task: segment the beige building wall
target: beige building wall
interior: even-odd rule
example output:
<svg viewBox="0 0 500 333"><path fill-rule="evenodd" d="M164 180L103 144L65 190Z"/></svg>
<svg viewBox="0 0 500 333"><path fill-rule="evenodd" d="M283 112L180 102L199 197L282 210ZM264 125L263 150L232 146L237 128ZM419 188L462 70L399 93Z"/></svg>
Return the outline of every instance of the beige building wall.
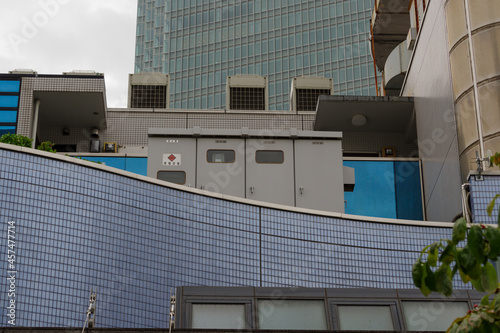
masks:
<svg viewBox="0 0 500 333"><path fill-rule="evenodd" d="M469 171L477 169L476 158L476 151L485 153L489 150L493 153L500 151L500 0L448 0L445 4L449 50L452 76L453 92L457 125L458 142L462 178L464 181ZM472 40L469 39L468 21ZM467 16L467 8L469 13L469 20Z"/></svg>

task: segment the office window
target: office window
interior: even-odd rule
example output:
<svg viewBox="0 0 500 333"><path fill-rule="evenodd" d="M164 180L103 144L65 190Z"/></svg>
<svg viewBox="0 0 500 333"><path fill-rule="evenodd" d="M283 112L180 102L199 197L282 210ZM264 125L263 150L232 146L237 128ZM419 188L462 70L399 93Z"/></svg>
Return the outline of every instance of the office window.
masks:
<svg viewBox="0 0 500 333"><path fill-rule="evenodd" d="M258 163L262 163L267 164L265 163L274 164L280 164L284 162L284 155L283 151L273 150L258 150L260 151L256 151L256 162Z"/></svg>
<svg viewBox="0 0 500 333"><path fill-rule="evenodd" d="M192 304L192 320L191 324L192 328L205 329L245 329L245 304Z"/></svg>
<svg viewBox="0 0 500 333"><path fill-rule="evenodd" d="M467 302L441 302L437 301L433 302L414 301L402 301L403 314L406 324L407 331L445 331L456 318L464 316L469 309Z"/></svg>
<svg viewBox="0 0 500 333"><path fill-rule="evenodd" d="M207 161L210 163L234 163L235 159L235 151L233 150L208 150L207 153Z"/></svg>
<svg viewBox="0 0 500 333"><path fill-rule="evenodd" d="M158 179L182 185L186 183L186 175L184 171L159 171L157 175L157 179Z"/></svg>
<svg viewBox="0 0 500 333"><path fill-rule="evenodd" d="M390 306L376 306L378 305L368 306L338 305L338 312L339 330L359 330L363 331L368 330L372 331L376 330L391 331L395 330Z"/></svg>
<svg viewBox="0 0 500 333"><path fill-rule="evenodd" d="M303 330L328 330L324 301L322 300L260 300L257 302L259 329Z"/></svg>

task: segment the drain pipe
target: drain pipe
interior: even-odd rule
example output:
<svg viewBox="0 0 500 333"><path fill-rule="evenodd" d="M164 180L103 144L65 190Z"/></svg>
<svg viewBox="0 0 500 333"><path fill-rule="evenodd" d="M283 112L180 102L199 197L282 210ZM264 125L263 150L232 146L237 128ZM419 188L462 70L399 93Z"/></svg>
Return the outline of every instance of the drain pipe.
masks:
<svg viewBox="0 0 500 333"><path fill-rule="evenodd" d="M477 127L479 138L480 159L482 160L484 159L485 155L484 142L482 129L481 122L481 117L479 99L478 91L477 78L475 64L475 55L473 47L472 35L471 28L469 6L469 0L465 0L465 6L467 25L468 36L469 46L471 61L471 66L473 83L474 93L474 99L476 111ZM487 166L483 160L482 170L487 170Z"/></svg>
<svg viewBox="0 0 500 333"><path fill-rule="evenodd" d="M32 147L34 149L36 145L36 138L37 132L38 120L40 104L40 100L37 99L35 102L35 108L33 121L32 128L32 134L31 136L33 140L31 145L31 149Z"/></svg>

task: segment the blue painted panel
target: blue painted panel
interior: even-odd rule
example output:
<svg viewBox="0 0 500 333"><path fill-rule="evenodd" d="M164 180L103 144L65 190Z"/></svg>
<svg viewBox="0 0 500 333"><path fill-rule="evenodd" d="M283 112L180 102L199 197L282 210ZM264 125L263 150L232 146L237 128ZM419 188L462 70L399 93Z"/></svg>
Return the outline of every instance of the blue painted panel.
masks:
<svg viewBox="0 0 500 333"><path fill-rule="evenodd" d="M0 95L0 107L6 107L17 108L18 106L18 101L19 97L17 96L6 96Z"/></svg>
<svg viewBox="0 0 500 333"><path fill-rule="evenodd" d="M17 121L17 111L0 111L0 122L7 123L16 123Z"/></svg>
<svg viewBox="0 0 500 333"><path fill-rule="evenodd" d="M127 171L133 172L144 176L147 176L147 159L146 157L142 158L137 158L127 157L125 163L126 163L125 168L126 172Z"/></svg>
<svg viewBox="0 0 500 333"><path fill-rule="evenodd" d="M352 214L376 217L397 218L396 201L396 195L394 181L394 162L359 161L344 161L344 166L355 168L355 187L353 192L344 192L346 202L345 213Z"/></svg>
<svg viewBox="0 0 500 333"><path fill-rule="evenodd" d="M112 167L146 176L147 174L147 157L142 158L136 157L105 157L93 156L91 157L83 157L84 159L92 161L101 162L107 166Z"/></svg>
<svg viewBox="0 0 500 333"><path fill-rule="evenodd" d="M5 134L9 133L14 134L16 133L16 127L12 126L0 126L0 137Z"/></svg>
<svg viewBox="0 0 500 333"><path fill-rule="evenodd" d="M5 81L0 81L0 92L19 92L20 90L20 81L15 81L7 80Z"/></svg>
<svg viewBox="0 0 500 333"><path fill-rule="evenodd" d="M398 219L423 220L422 200L421 191L420 171L418 162L395 162L394 166L396 191L397 205L397 215Z"/></svg>

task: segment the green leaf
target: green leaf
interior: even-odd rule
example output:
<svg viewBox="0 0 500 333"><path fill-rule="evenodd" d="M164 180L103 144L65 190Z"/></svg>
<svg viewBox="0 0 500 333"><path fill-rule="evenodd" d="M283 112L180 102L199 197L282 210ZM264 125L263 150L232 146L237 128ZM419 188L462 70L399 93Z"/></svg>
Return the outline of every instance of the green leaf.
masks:
<svg viewBox="0 0 500 333"><path fill-rule="evenodd" d="M467 245L458 251L457 250L458 255L457 257L459 265L459 269L469 276L473 279L477 279L480 277L481 273L480 265L477 262L474 256L471 252Z"/></svg>
<svg viewBox="0 0 500 333"><path fill-rule="evenodd" d="M439 261L445 264L449 264L448 265L452 263L454 259L453 253L454 251L454 244L453 246L450 242L445 248L442 253L440 257L439 256Z"/></svg>
<svg viewBox="0 0 500 333"><path fill-rule="evenodd" d="M486 261L486 257L484 253L484 246L482 228L478 225L474 225L469 229L468 240L468 248L475 258L479 263L483 263Z"/></svg>
<svg viewBox="0 0 500 333"><path fill-rule="evenodd" d="M476 313L472 313L469 318L469 324L470 324L472 329L476 329L480 327L481 325L482 320L480 316Z"/></svg>
<svg viewBox="0 0 500 333"><path fill-rule="evenodd" d="M481 300L480 304L484 306L489 306L489 297L490 295L488 294L484 296Z"/></svg>
<svg viewBox="0 0 500 333"><path fill-rule="evenodd" d="M496 290L498 285L496 269L491 262L488 261L482 268L481 271L481 284L485 291L491 293L492 293Z"/></svg>
<svg viewBox="0 0 500 333"><path fill-rule="evenodd" d="M465 283L463 284L466 284L471 281L470 277L461 270L459 270L459 273L463 282Z"/></svg>
<svg viewBox="0 0 500 333"><path fill-rule="evenodd" d="M438 251L440 244L440 242L436 242L432 244L429 250L429 254L427 260L427 262L430 266L435 267L436 267L438 258Z"/></svg>
<svg viewBox="0 0 500 333"><path fill-rule="evenodd" d="M419 258L414 264L412 268L412 278L414 283L416 287L420 289L422 285L422 283L424 272L423 265Z"/></svg>
<svg viewBox="0 0 500 333"><path fill-rule="evenodd" d="M437 291L436 280L435 276L429 264L427 263L424 264L425 268L425 275L424 282L426 287L431 291ZM428 295L427 293L426 297Z"/></svg>
<svg viewBox="0 0 500 333"><path fill-rule="evenodd" d="M485 232L485 238L488 243L489 243L489 247L488 258L492 260L497 260L498 256L500 256L500 229L496 228L488 227Z"/></svg>
<svg viewBox="0 0 500 333"><path fill-rule="evenodd" d="M478 311L478 315L480 316L482 320L489 323L493 323L495 322L495 318L491 315L484 311Z"/></svg>
<svg viewBox="0 0 500 333"><path fill-rule="evenodd" d="M443 264L437 269L435 273L436 287L438 292L448 297L452 294L453 290L452 281L452 273L451 268L447 265Z"/></svg>
<svg viewBox="0 0 500 333"><path fill-rule="evenodd" d="M494 209L496 199L500 197L500 194L497 194L493 199L488 205L487 208L487 212L490 217L492 215L493 207Z"/></svg>
<svg viewBox="0 0 500 333"><path fill-rule="evenodd" d="M475 289L480 292L485 292L485 289L483 288L481 279L480 278L478 279L471 279L470 281L474 288Z"/></svg>
<svg viewBox="0 0 500 333"><path fill-rule="evenodd" d="M467 223L465 219L462 217L455 222L454 225L452 233L452 239L455 244L457 244L461 241L465 239L467 227Z"/></svg>

